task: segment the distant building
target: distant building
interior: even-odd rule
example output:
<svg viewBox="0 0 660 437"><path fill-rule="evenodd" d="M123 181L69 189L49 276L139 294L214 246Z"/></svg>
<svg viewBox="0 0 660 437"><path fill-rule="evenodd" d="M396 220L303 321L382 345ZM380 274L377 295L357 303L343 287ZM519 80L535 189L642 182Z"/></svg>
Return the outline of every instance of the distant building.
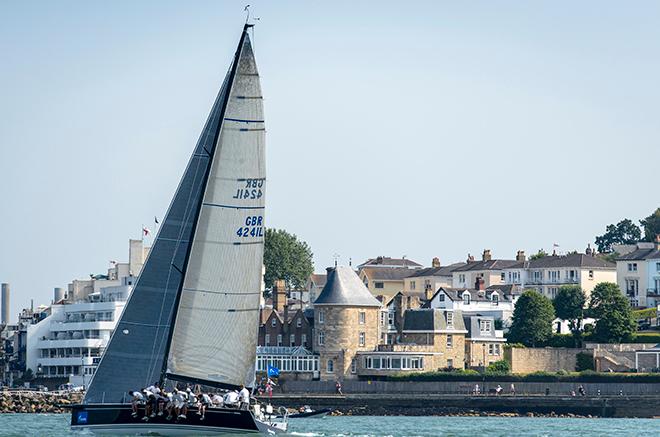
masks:
<svg viewBox="0 0 660 437"><path fill-rule="evenodd" d="M616 263L617 284L626 295L630 301L632 306L639 307L654 307L660 305L660 237L659 235L654 243L638 243L633 250L617 258Z"/></svg>
<svg viewBox="0 0 660 437"><path fill-rule="evenodd" d="M404 279L413 274L416 270L400 267L383 268L377 267L366 267L359 270L359 277L364 284L366 288L370 291L373 296L382 296L390 298L404 289Z"/></svg>
<svg viewBox="0 0 660 437"><path fill-rule="evenodd" d="M486 287L482 279L478 277L473 288L456 288L440 287L428 302L426 306L433 308L460 311L465 315L474 315L478 314L492 317L497 320L502 320L506 326L510 321L514 310L515 304L521 292L513 292L513 285L497 285Z"/></svg>
<svg viewBox="0 0 660 437"><path fill-rule="evenodd" d="M473 286L478 277L484 281L485 286L488 287L505 283L505 276L504 269L516 264L516 260L493 260L490 249L485 249L482 254L482 261L475 261L473 256L469 255L466 264L457 268L452 271L452 282L453 288L468 288Z"/></svg>
<svg viewBox="0 0 660 437"><path fill-rule="evenodd" d="M453 283L453 272L457 269L467 264L462 262L445 266L441 266L438 258L434 258L432 262L432 267L417 270L409 276L404 278L404 283L403 292L423 292L427 296L426 299L430 299L433 294L441 287L452 287Z"/></svg>
<svg viewBox="0 0 660 437"><path fill-rule="evenodd" d="M377 256L379 257L369 259L363 263L357 266L358 270L359 271L366 267L373 268L402 268L415 269L422 268L422 265L412 260L404 258L394 258L382 256Z"/></svg>
<svg viewBox="0 0 660 437"><path fill-rule="evenodd" d="M313 273L310 277L307 283L307 294L308 298L307 302L309 305L313 305L313 302L317 299L326 283L327 279L327 274L319 274Z"/></svg>
<svg viewBox="0 0 660 437"><path fill-rule="evenodd" d="M577 285L581 287L588 298L592 290L598 283L605 282L617 283L616 265L597 256L589 246L584 254L576 253L564 255L551 255L529 260L524 260L524 252L519 252L518 257L520 258L518 262L504 269L502 274L506 277L506 284L513 285L515 290L534 289L548 298L554 298L562 285Z"/></svg>
<svg viewBox="0 0 660 437"><path fill-rule="evenodd" d="M75 280L70 283L65 298L53 304L49 309L49 315L38 322L27 327L27 350L26 354L27 366L37 378L53 378L66 379L73 384L78 385L88 384L108 343L146 258L148 251L141 240L129 240L129 263L113 263L105 275L90 275L90 279Z"/></svg>
<svg viewBox="0 0 660 437"><path fill-rule="evenodd" d="M504 345L507 341L503 336L503 331L495 329L495 320L492 316L476 315L464 315L463 318L467 333L465 344L465 353L466 367L471 368L483 368L494 362L504 359Z"/></svg>

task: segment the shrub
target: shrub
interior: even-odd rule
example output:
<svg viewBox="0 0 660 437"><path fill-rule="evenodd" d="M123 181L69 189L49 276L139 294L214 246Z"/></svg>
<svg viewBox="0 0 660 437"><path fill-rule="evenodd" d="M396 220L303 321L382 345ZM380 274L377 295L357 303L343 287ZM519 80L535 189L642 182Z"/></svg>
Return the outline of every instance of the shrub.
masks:
<svg viewBox="0 0 660 437"><path fill-rule="evenodd" d="M546 346L554 347L571 348L575 347L575 337L570 334L553 334L549 339Z"/></svg>
<svg viewBox="0 0 660 437"><path fill-rule="evenodd" d="M576 355L576 371L580 372L590 370L594 370L594 360L592 355L588 353L581 352Z"/></svg>
<svg viewBox="0 0 660 437"><path fill-rule="evenodd" d="M509 374L511 369L509 363L505 360L500 360L490 364L487 368L486 371L487 374L497 374L504 375Z"/></svg>

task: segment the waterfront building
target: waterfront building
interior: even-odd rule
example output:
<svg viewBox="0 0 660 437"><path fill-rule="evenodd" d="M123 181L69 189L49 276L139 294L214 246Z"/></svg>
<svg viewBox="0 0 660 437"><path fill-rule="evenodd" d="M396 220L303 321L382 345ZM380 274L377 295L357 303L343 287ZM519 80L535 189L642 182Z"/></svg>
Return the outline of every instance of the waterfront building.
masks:
<svg viewBox="0 0 660 437"><path fill-rule="evenodd" d="M374 351L379 343L380 335L381 302L374 298L357 275L350 267L340 266L327 269L327 282L320 295L314 303L314 349L319 355L320 380L353 379L358 377L357 366L357 353L363 351Z"/></svg>
<svg viewBox="0 0 660 437"><path fill-rule="evenodd" d="M641 242L636 245L633 250L617 258L616 263L616 274L618 285L628 298L634 307L655 307L660 305L660 236L657 235L655 243L647 243Z"/></svg>
<svg viewBox="0 0 660 437"><path fill-rule="evenodd" d="M617 273L615 264L596 256L595 252L589 246L584 253L572 253L565 255L556 254L528 260L524 260L524 252L518 252L518 262L503 269L502 275L506 278L506 284L514 286L514 291L521 291L527 289L534 289L548 298L554 298L562 285L576 285L580 286L588 299L594 287L601 282L617 283Z"/></svg>
<svg viewBox="0 0 660 437"><path fill-rule="evenodd" d="M502 330L497 330L495 326L495 318L491 316L477 315L464 315L463 318L467 333L465 341L465 355L466 367L471 368L483 368L492 363L503 359L504 355L504 346L506 342Z"/></svg>
<svg viewBox="0 0 660 437"><path fill-rule="evenodd" d="M466 265L464 262L460 262L445 266L441 266L439 259L437 257L432 260L432 266L429 268L418 269L409 276L404 279L404 283L403 292L421 292L425 293L427 301L441 287L452 287L453 281L453 272L457 269Z"/></svg>
<svg viewBox="0 0 660 437"><path fill-rule="evenodd" d="M426 293L422 291L400 291L387 301L381 310L381 318L380 322L381 328L381 335L380 342L386 344L393 344L399 341L402 333L404 316L405 312L410 309L417 309L426 304Z"/></svg>
<svg viewBox="0 0 660 437"><path fill-rule="evenodd" d="M473 256L468 255L466 264L457 268L452 271L452 284L453 288L467 288L472 286L478 278L483 279L485 286L488 287L505 283L505 277L504 270L518 262L514 260L504 260L492 259L491 250L485 249L482 254L482 261L475 261Z"/></svg>
<svg viewBox="0 0 660 437"><path fill-rule="evenodd" d="M76 385L84 385L90 381L119 318L145 260L148 249L143 246L142 240L129 240L129 263L113 263L105 275L90 275L90 279L76 279L69 284L66 296L50 306L48 316L27 327L27 341L26 364L38 378L58 378Z"/></svg>
<svg viewBox="0 0 660 437"><path fill-rule="evenodd" d="M379 257L369 259L363 263L357 266L359 272L361 270L364 268L399 268L418 269L423 267L422 265L412 260L405 258L394 258L382 256L377 256Z"/></svg>
<svg viewBox="0 0 660 437"><path fill-rule="evenodd" d="M497 320L501 320L507 325L510 321L520 292L514 292L514 286L503 284L486 287L484 280L478 276L475 281L474 288L458 288L440 287L427 304L428 307L448 310L459 311L466 315L473 315L478 314L492 317Z"/></svg>
<svg viewBox="0 0 660 437"><path fill-rule="evenodd" d="M358 266L358 275L372 295L390 298L400 291L404 290L404 279L414 273L422 267L420 263L404 258L394 258L379 256L380 257L370 259Z"/></svg>

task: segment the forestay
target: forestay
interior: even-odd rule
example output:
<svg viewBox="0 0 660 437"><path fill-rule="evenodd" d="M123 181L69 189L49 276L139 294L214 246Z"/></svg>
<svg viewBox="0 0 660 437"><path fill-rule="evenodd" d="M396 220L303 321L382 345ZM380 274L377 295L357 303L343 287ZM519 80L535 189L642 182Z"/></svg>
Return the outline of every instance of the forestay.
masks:
<svg viewBox="0 0 660 437"><path fill-rule="evenodd" d="M265 133L262 99L258 73L249 37L245 34L241 50L203 200L188 262L177 312L167 364L168 379L193 380L223 386L249 385L253 381L258 327L258 311L261 291L264 238L265 158Z"/></svg>

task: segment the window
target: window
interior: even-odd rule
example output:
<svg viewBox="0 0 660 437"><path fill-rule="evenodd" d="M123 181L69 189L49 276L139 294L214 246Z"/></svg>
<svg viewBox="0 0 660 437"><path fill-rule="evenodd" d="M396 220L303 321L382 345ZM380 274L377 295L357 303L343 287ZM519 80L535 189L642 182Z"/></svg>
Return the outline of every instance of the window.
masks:
<svg viewBox="0 0 660 437"><path fill-rule="evenodd" d="M334 373L334 363L332 359L328 360L327 359L326 368L326 372L329 373Z"/></svg>
<svg viewBox="0 0 660 437"><path fill-rule="evenodd" d="M265 346L270 346L270 334L265 334Z"/></svg>
<svg viewBox="0 0 660 437"><path fill-rule="evenodd" d="M632 272L636 272L637 270L637 263L628 263L627 268L628 266L628 271Z"/></svg>
<svg viewBox="0 0 660 437"><path fill-rule="evenodd" d="M499 295L497 293L493 293L491 296L491 301L494 305L498 305L499 303Z"/></svg>
<svg viewBox="0 0 660 437"><path fill-rule="evenodd" d="M365 332L360 332L359 335L359 346L365 346Z"/></svg>
<svg viewBox="0 0 660 437"><path fill-rule="evenodd" d="M655 288L655 293L660 293L660 279L656 279L654 280Z"/></svg>
<svg viewBox="0 0 660 437"><path fill-rule="evenodd" d="M504 282L506 278L506 275L503 271L500 276L501 281Z"/></svg>
<svg viewBox="0 0 660 437"><path fill-rule="evenodd" d="M388 311L388 326L390 327L394 327L395 321L395 313L394 311L390 311L389 313Z"/></svg>
<svg viewBox="0 0 660 437"><path fill-rule="evenodd" d="M323 310L319 310L318 319L319 324L323 324L324 322L324 312Z"/></svg>
<svg viewBox="0 0 660 437"><path fill-rule="evenodd" d="M468 293L464 293L463 296L463 302L465 305L469 305L471 300L470 294Z"/></svg>
<svg viewBox="0 0 660 437"><path fill-rule="evenodd" d="M302 318L299 317L296 322L296 324L297 328L301 328L302 326Z"/></svg>
<svg viewBox="0 0 660 437"><path fill-rule="evenodd" d="M411 281L410 284L410 290L415 290L416 288L416 281Z"/></svg>
<svg viewBox="0 0 660 437"><path fill-rule="evenodd" d="M318 345L323 346L324 344L325 334L324 336L324 331L320 330L318 336Z"/></svg>
<svg viewBox="0 0 660 437"><path fill-rule="evenodd" d="M454 316L453 312L447 312L446 315L447 327L449 328L453 328Z"/></svg>
<svg viewBox="0 0 660 437"><path fill-rule="evenodd" d="M359 319L359 324L365 324L366 322L366 312L362 311L358 313Z"/></svg>
<svg viewBox="0 0 660 437"><path fill-rule="evenodd" d="M290 334L290 345L291 347L295 346L295 334Z"/></svg>
<svg viewBox="0 0 660 437"><path fill-rule="evenodd" d="M499 356L500 354L500 344L497 343L493 344L492 343L488 345L488 354L490 355Z"/></svg>
<svg viewBox="0 0 660 437"><path fill-rule="evenodd" d="M594 277L594 272L593 270L589 270L588 275L589 279L593 279Z"/></svg>
<svg viewBox="0 0 660 437"><path fill-rule="evenodd" d="M307 346L307 339L306 334L302 334L301 337L301 345L303 346Z"/></svg>
<svg viewBox="0 0 660 437"><path fill-rule="evenodd" d="M351 362L351 373L355 374L356 372L357 374L357 361L354 357Z"/></svg>
<svg viewBox="0 0 660 437"><path fill-rule="evenodd" d="M551 287L547 290L549 290L550 298L554 299L556 296L558 292L558 287Z"/></svg>
<svg viewBox="0 0 660 437"><path fill-rule="evenodd" d="M627 279L626 282L626 291L629 296L633 296L638 294L638 280L636 279Z"/></svg>
<svg viewBox="0 0 660 437"><path fill-rule="evenodd" d="M380 313L380 324L381 326L385 326L385 313L386 312L382 311Z"/></svg>
<svg viewBox="0 0 660 437"><path fill-rule="evenodd" d="M374 285L376 289L383 289L384 287L384 283L382 282L375 282Z"/></svg>
<svg viewBox="0 0 660 437"><path fill-rule="evenodd" d="M442 293L438 295L438 299L440 302L444 302L445 300L445 295Z"/></svg>
<svg viewBox="0 0 660 437"><path fill-rule="evenodd" d="M483 334L488 334L491 332L492 326L492 321L490 320L480 320L479 324L480 328L480 332Z"/></svg>
<svg viewBox="0 0 660 437"><path fill-rule="evenodd" d="M448 348L452 348L453 346L453 336L451 335L447 335L446 343L446 347Z"/></svg>
<svg viewBox="0 0 660 437"><path fill-rule="evenodd" d="M447 359L447 368L453 368L453 359Z"/></svg>
<svg viewBox="0 0 660 437"><path fill-rule="evenodd" d="M282 336L283 335L279 334L277 336L277 346L282 346Z"/></svg>
<svg viewBox="0 0 660 437"><path fill-rule="evenodd" d="M659 262L657 263L656 264L656 271L660 271L660 262Z"/></svg>
<svg viewBox="0 0 660 437"><path fill-rule="evenodd" d="M459 283L465 283L465 274L460 274L458 275L459 279Z"/></svg>
<svg viewBox="0 0 660 437"><path fill-rule="evenodd" d="M271 322L271 326L274 327L278 326L277 325L277 319L274 317L273 317Z"/></svg>
<svg viewBox="0 0 660 437"><path fill-rule="evenodd" d="M560 279L560 272L558 271L550 271L549 273L551 282L558 282Z"/></svg>

